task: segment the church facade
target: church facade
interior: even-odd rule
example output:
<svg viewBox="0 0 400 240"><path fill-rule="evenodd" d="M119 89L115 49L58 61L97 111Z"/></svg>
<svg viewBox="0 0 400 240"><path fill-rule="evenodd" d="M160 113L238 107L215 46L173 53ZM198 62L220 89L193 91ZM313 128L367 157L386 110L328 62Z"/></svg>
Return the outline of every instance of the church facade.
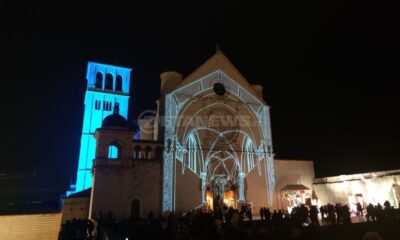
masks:
<svg viewBox="0 0 400 240"><path fill-rule="evenodd" d="M178 72L165 72L161 74L160 97L157 101L157 110L155 116L139 120L140 138L135 140L135 133L126 119L120 112L119 102L113 104L114 113L106 116L94 135L96 145L92 171L93 177L90 204L90 216L96 219L96 214L110 211L118 217L124 218L138 216L145 216L151 211L156 214L174 211L186 211L200 208L208 210L225 205L237 208L244 204L252 207L253 211L258 212L259 207L280 208L282 204L280 191L276 188L286 184L297 185L301 180L310 190L314 174L312 161L282 161L274 159L270 121L269 107L263 99L262 86L250 84L220 50L218 52L185 78ZM290 164L296 164L295 172L285 171ZM279 170L274 166L278 164Z"/></svg>

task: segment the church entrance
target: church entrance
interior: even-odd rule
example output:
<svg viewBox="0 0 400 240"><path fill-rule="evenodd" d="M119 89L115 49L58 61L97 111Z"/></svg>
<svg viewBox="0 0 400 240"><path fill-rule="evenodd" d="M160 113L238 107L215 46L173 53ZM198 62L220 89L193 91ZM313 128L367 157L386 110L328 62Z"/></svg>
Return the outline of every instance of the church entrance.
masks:
<svg viewBox="0 0 400 240"><path fill-rule="evenodd" d="M208 190L206 193L207 209L212 210L222 209L224 206L236 208L236 195L235 187L226 175L216 175L211 178Z"/></svg>

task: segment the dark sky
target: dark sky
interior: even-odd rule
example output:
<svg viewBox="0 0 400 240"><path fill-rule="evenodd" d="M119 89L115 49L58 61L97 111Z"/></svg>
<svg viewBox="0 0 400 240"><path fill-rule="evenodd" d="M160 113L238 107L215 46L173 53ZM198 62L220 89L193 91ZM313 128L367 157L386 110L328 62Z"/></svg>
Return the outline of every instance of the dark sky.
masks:
<svg viewBox="0 0 400 240"><path fill-rule="evenodd" d="M159 74L165 70L177 70L187 75L213 54L217 41L226 55L250 82L264 85L264 98L271 107L273 142L277 158L314 159L317 176L400 168L400 114L399 110L400 96L397 88L399 60L398 14L396 8L377 2L339 0L289 1L191 1L185 4L171 2L129 1L129 5L112 0L107 4L96 2L84 5L60 4L58 0L51 3L36 0L1 2L1 56L3 61L1 73L2 123L3 129L1 149L0 172L25 172L36 171L41 185L65 190L71 176L75 175L83 116L83 102L86 83L85 74L88 60L133 68L131 97L130 120L134 119L140 111L154 107L159 91Z"/></svg>

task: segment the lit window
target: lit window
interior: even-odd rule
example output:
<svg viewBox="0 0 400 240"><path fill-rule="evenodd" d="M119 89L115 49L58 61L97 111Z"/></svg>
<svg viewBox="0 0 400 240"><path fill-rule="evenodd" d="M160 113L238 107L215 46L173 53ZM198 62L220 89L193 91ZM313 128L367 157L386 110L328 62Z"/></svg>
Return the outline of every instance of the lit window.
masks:
<svg viewBox="0 0 400 240"><path fill-rule="evenodd" d="M108 158L111 159L117 159L119 156L119 147L115 144L111 144L108 148Z"/></svg>

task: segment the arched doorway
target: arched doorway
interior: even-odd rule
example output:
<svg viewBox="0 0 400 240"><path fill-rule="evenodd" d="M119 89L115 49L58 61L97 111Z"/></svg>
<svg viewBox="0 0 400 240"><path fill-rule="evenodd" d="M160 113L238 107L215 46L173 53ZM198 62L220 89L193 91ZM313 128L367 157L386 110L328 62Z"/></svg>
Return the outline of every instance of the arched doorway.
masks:
<svg viewBox="0 0 400 240"><path fill-rule="evenodd" d="M131 212L130 216L132 220L133 219L136 220L140 218L140 201L138 199L134 199L131 204Z"/></svg>

